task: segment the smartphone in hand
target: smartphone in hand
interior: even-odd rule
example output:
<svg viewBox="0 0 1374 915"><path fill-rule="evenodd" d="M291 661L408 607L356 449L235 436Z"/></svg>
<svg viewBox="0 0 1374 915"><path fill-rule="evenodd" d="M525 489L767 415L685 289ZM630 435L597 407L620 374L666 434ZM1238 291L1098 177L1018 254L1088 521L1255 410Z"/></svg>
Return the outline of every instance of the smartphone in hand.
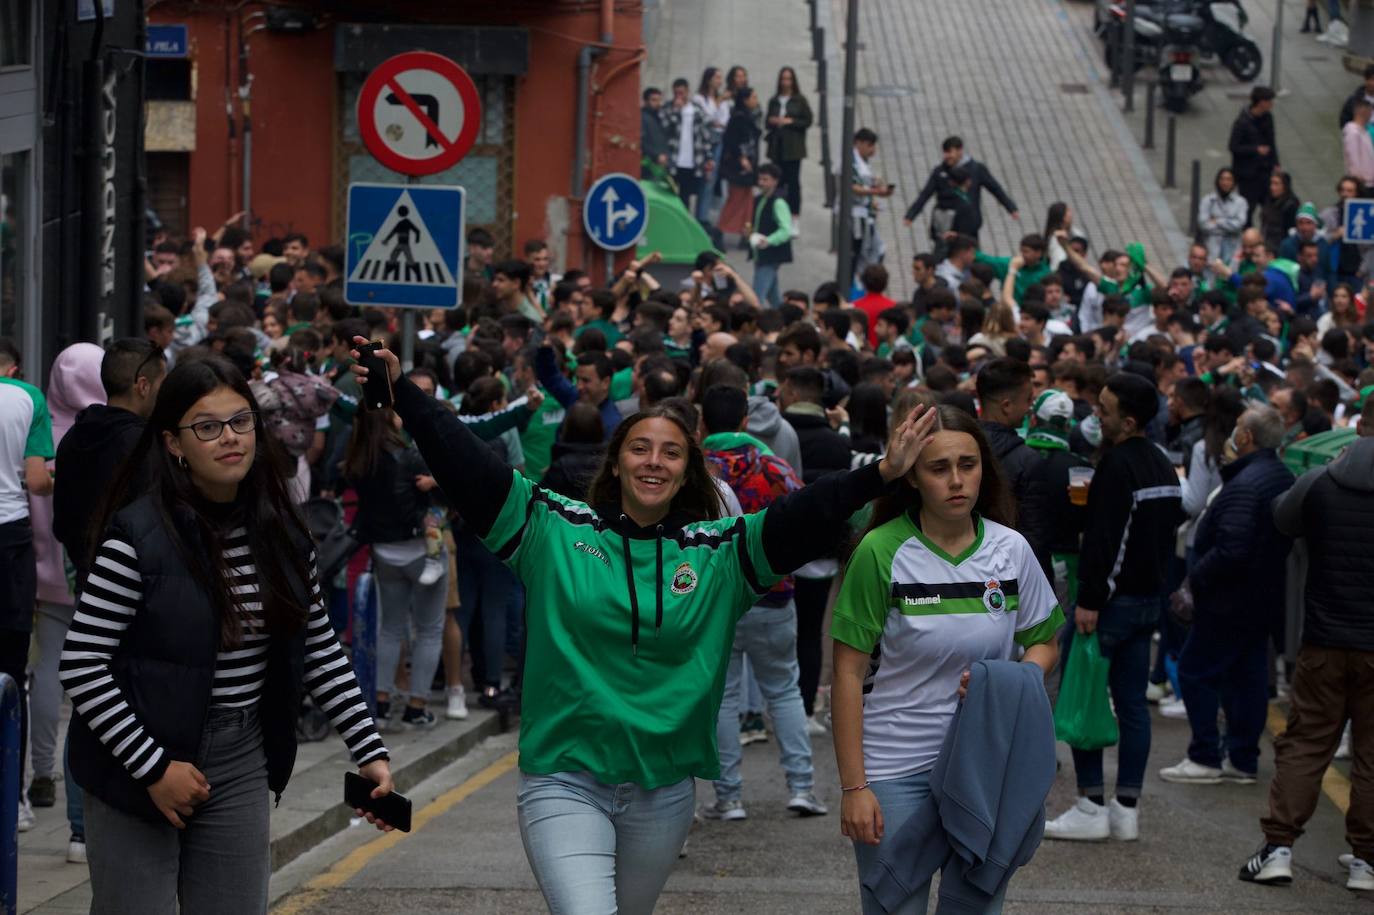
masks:
<svg viewBox="0 0 1374 915"><path fill-rule="evenodd" d="M380 343L372 342L357 346L359 364L369 371L363 386L365 408L370 409L381 409L391 407L394 402L394 393L387 365L376 353L383 347Z"/></svg>
<svg viewBox="0 0 1374 915"><path fill-rule="evenodd" d="M371 813L389 825L403 832L410 832L412 824L412 804L409 799L394 791L380 798L371 798L371 792L377 788L377 783L355 772L345 772L345 802L349 807Z"/></svg>

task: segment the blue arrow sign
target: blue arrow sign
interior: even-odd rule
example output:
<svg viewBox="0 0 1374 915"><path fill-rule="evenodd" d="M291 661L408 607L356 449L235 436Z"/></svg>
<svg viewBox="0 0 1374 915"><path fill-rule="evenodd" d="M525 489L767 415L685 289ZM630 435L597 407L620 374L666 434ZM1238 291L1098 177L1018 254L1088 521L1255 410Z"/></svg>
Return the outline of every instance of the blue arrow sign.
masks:
<svg viewBox="0 0 1374 915"><path fill-rule="evenodd" d="M465 199L463 187L449 186L355 183L349 185L344 296L349 304L427 308L453 308L461 303Z"/></svg>
<svg viewBox="0 0 1374 915"><path fill-rule="evenodd" d="M606 250L619 251L636 245L647 229L648 213L647 199L637 180L623 173L611 173L598 178L586 196L583 209L584 228L595 244Z"/></svg>
<svg viewBox="0 0 1374 915"><path fill-rule="evenodd" d="M1344 240L1351 244L1374 244L1374 199L1347 199L1344 204L1343 220Z"/></svg>

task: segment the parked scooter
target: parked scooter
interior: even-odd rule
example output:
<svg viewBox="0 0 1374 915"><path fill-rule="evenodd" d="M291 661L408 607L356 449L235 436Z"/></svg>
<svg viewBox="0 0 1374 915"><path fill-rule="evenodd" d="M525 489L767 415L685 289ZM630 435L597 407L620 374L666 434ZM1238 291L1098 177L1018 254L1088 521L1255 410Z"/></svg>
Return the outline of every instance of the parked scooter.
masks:
<svg viewBox="0 0 1374 915"><path fill-rule="evenodd" d="M1156 65L1158 72L1157 83L1165 108L1176 113L1185 110L1189 98L1201 90L1200 45L1206 22L1201 17L1182 10L1179 4L1162 4L1153 6L1137 5L1134 22L1134 65L1136 70L1147 64ZM1106 28L1108 66L1114 65L1117 49L1122 48L1127 12L1124 3L1117 2L1110 7L1111 20Z"/></svg>
<svg viewBox="0 0 1374 915"><path fill-rule="evenodd" d="M1198 14L1205 22L1201 46L1204 55L1215 55L1233 76L1243 82L1251 82L1260 76L1263 64L1263 56L1259 46L1245 32L1249 19L1239 0L1214 0L1198 4Z"/></svg>

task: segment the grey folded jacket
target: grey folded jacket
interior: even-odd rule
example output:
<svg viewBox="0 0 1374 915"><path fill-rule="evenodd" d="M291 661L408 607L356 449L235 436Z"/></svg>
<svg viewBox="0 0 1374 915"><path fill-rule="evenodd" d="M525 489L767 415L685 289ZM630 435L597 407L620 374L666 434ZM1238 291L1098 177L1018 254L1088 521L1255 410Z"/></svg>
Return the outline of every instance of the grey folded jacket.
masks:
<svg viewBox="0 0 1374 915"><path fill-rule="evenodd" d="M931 775L931 794L907 822L884 842L877 862L862 879L888 912L897 908L940 869L941 877L937 913L983 913L1017 868L1030 861L1044 835L1044 803L1055 776L1055 742L1053 721L1039 666L1002 660L974 662L967 696L957 710Z"/></svg>

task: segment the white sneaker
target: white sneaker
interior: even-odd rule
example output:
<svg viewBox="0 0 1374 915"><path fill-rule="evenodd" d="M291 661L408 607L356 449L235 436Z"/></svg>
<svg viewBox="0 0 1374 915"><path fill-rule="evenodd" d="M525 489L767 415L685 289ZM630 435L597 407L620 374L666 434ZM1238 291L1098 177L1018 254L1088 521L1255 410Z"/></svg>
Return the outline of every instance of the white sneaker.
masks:
<svg viewBox="0 0 1374 915"><path fill-rule="evenodd" d="M1111 798L1108 806L1110 835L1113 840L1122 841L1136 841L1139 837L1139 807L1127 807L1119 803L1116 798Z"/></svg>
<svg viewBox="0 0 1374 915"><path fill-rule="evenodd" d="M1346 884L1347 889L1365 891L1374 890L1374 867L1365 861L1349 853L1338 856L1338 864L1349 872Z"/></svg>
<svg viewBox="0 0 1374 915"><path fill-rule="evenodd" d="M1335 755L1335 759L1340 760L1348 760L1352 758L1351 737L1351 727L1348 721L1343 731L1341 740Z"/></svg>
<svg viewBox="0 0 1374 915"><path fill-rule="evenodd" d="M1171 719L1187 719L1187 711L1186 706L1183 700L1179 698L1176 698L1164 701L1161 701L1158 706L1161 716Z"/></svg>
<svg viewBox="0 0 1374 915"><path fill-rule="evenodd" d="M818 718L818 716L813 714L807 718L807 733L811 736L821 736L827 734L827 727Z"/></svg>
<svg viewBox="0 0 1374 915"><path fill-rule="evenodd" d="M421 574L418 579L418 584L426 586L431 585L440 580L446 569L446 564L441 557L430 557L426 556Z"/></svg>
<svg viewBox="0 0 1374 915"><path fill-rule="evenodd" d="M1149 683L1145 694L1147 702L1154 704L1158 704L1167 698L1171 693L1171 688L1167 681L1160 684L1153 683Z"/></svg>
<svg viewBox="0 0 1374 915"><path fill-rule="evenodd" d="M1223 781L1234 784L1247 785L1257 784L1257 774L1244 771L1234 766L1229 759L1225 759L1222 764L1221 775Z"/></svg>
<svg viewBox="0 0 1374 915"><path fill-rule="evenodd" d="M796 813L803 817L819 816L828 814L828 808L810 791L794 794L787 805L787 809Z"/></svg>
<svg viewBox="0 0 1374 915"><path fill-rule="evenodd" d="M1213 785L1222 783L1223 768L1207 766L1195 762L1186 757L1179 763L1159 770L1159 775L1162 780L1173 783L1184 783Z"/></svg>
<svg viewBox="0 0 1374 915"><path fill-rule="evenodd" d="M1075 805L1054 819L1045 823L1045 838L1076 841L1104 841L1112 834L1107 807L1095 803L1086 797L1079 797Z"/></svg>
<svg viewBox="0 0 1374 915"><path fill-rule="evenodd" d="M1286 885L1292 883L1292 849L1284 846L1269 846L1266 842L1247 861L1240 870L1238 876L1240 880L1267 885Z"/></svg>
<svg viewBox="0 0 1374 915"><path fill-rule="evenodd" d="M452 720L466 720L469 714L466 703L465 690L462 685L451 687L446 690L447 699L445 717Z"/></svg>
<svg viewBox="0 0 1374 915"><path fill-rule="evenodd" d="M698 811L701 816L706 819L728 821L739 821L747 819L747 812L741 800L736 799L727 801L718 801L712 804L701 806Z"/></svg>
<svg viewBox="0 0 1374 915"><path fill-rule="evenodd" d="M1317 37L1318 41L1337 48L1347 47L1349 39L1349 33L1348 26L1341 20L1330 21L1327 31Z"/></svg>
<svg viewBox="0 0 1374 915"><path fill-rule="evenodd" d="M30 803L25 797L19 804L17 814L17 831L22 833L31 830L36 824L36 818Z"/></svg>
<svg viewBox="0 0 1374 915"><path fill-rule="evenodd" d="M72 836L69 842L66 858L68 863L79 864L83 864L87 863L87 856L86 845L83 838Z"/></svg>

